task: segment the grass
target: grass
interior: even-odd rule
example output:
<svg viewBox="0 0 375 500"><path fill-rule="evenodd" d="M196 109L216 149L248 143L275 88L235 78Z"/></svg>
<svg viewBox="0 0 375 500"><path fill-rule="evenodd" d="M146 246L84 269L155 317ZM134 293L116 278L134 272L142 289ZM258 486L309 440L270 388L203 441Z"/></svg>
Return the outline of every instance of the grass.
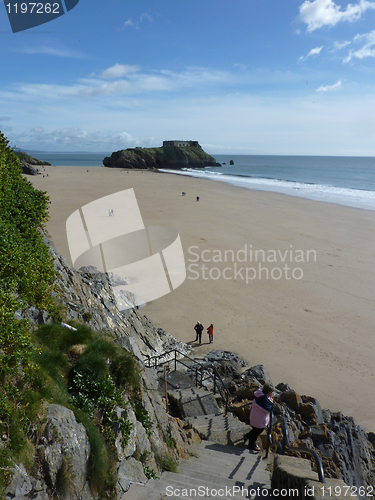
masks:
<svg viewBox="0 0 375 500"><path fill-rule="evenodd" d="M45 406L49 403L59 404L72 410L78 422L82 423L86 430L90 445L90 454L88 466L89 483L93 493L100 499L116 498L116 476L117 454L114 444L113 424L119 423L126 439L130 433L131 427L125 419L120 419L114 411L115 407L125 405L122 394L125 389L131 393L138 391L140 384L138 366L131 353L126 352L114 343L112 339L92 330L84 324L74 324L76 331L69 330L58 324L49 324L41 327L33 333L32 340L34 347L32 362L33 370L28 382L27 390L21 390L9 384L6 393L0 393L0 431L9 437L6 450L0 449L0 498L11 477L10 467L14 461L23 463L29 472L35 467L37 454L34 446L39 440L42 426L45 421ZM59 472L56 488L63 497L69 490L74 472L70 467L68 458L66 457L62 468ZM72 347L78 344L85 346L80 356L71 356Z"/></svg>
<svg viewBox="0 0 375 500"><path fill-rule="evenodd" d="M156 456L155 454L155 459L158 465L161 470L169 471L175 473L179 472L178 471L178 465L176 461L170 456L166 454L157 454Z"/></svg>

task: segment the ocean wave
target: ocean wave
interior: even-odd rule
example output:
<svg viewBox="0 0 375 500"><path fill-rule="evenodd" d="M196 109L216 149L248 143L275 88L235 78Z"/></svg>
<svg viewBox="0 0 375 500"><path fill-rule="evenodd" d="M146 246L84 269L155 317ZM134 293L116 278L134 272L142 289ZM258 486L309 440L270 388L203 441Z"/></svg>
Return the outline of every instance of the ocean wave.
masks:
<svg viewBox="0 0 375 500"><path fill-rule="evenodd" d="M332 186L323 184L318 184L289 180L241 175L230 175L220 172L215 172L203 170L184 169L179 171L162 169L161 172L171 173L199 178L204 178L224 182L232 185L250 189L276 192L289 195L350 206L370 210L375 210L375 191Z"/></svg>

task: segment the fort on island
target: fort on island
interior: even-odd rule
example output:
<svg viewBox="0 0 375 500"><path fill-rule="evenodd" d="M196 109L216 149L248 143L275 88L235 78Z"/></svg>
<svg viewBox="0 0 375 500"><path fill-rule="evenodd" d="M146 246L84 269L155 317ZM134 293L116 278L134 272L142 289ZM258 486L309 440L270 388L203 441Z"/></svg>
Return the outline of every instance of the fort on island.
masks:
<svg viewBox="0 0 375 500"><path fill-rule="evenodd" d="M163 147L198 147L199 145L198 141L185 141L171 140L169 141L163 141Z"/></svg>

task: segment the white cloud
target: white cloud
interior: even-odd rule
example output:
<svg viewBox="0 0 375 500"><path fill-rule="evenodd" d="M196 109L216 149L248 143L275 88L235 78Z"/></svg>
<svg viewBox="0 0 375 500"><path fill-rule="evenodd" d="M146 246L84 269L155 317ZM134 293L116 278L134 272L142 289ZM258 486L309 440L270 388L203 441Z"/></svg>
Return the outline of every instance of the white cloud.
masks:
<svg viewBox="0 0 375 500"><path fill-rule="evenodd" d="M322 86L317 89L316 88L316 92L320 92L335 91L341 88L342 84L341 80L330 86Z"/></svg>
<svg viewBox="0 0 375 500"><path fill-rule="evenodd" d="M114 135L106 134L102 132L89 132L78 127L70 127L57 129L47 132L43 127L39 126L22 132L18 139L24 144L38 144L38 149L42 148L59 150L65 150L66 145L70 150L79 149L89 149L93 147L98 150L102 147L104 150L111 147L133 147L140 144L140 140L134 137L125 131Z"/></svg>
<svg viewBox="0 0 375 500"><path fill-rule="evenodd" d="M301 56L298 60L298 61L302 61L307 59L309 57L319 55L324 46L320 46L322 47L317 47L313 49L311 49L309 53L305 56Z"/></svg>
<svg viewBox="0 0 375 500"><path fill-rule="evenodd" d="M340 50L345 47L351 44L351 42L349 41L345 41L343 42L334 42L333 47L334 50Z"/></svg>
<svg viewBox="0 0 375 500"><path fill-rule="evenodd" d="M189 68L179 73L168 70L154 71L147 73L141 73L139 67L116 64L103 72L101 76L107 79L122 75L127 78L119 78L114 81L104 81L100 78L82 79L77 83L72 85L40 84L25 84L18 87L15 93L7 91L0 92L0 97L7 99L18 94L18 98L25 96L39 97L53 100L70 98L74 97L83 98L113 95L120 95L141 94L157 92L176 92L183 90L213 87L240 85L246 83L249 77L218 70L210 70L206 68Z"/></svg>
<svg viewBox="0 0 375 500"><path fill-rule="evenodd" d="M139 71L139 67L134 65L130 65L116 64L115 65L111 67L106 69L101 75L101 78L108 79L116 79L132 73L135 73Z"/></svg>
<svg viewBox="0 0 375 500"><path fill-rule="evenodd" d="M128 27L132 27L136 29L140 29L139 24L143 23L145 21L153 22L153 20L152 16L146 13L144 13L138 18L140 19L136 22L135 23L132 19L128 19L123 25L123 28Z"/></svg>
<svg viewBox="0 0 375 500"><path fill-rule="evenodd" d="M353 40L355 42L361 42L366 41L365 45L357 51L350 50L349 55L342 61L345 63L349 62L353 58L363 59L367 57L375 57L375 30L368 33L360 35L356 35Z"/></svg>
<svg viewBox="0 0 375 500"><path fill-rule="evenodd" d="M312 0L314 1L305 0L299 8L300 13L299 18L301 21L307 24L307 31L311 32L324 26L335 26L337 23L345 21L352 22L358 20L367 9L375 9L375 2L366 0L359 0L359 3L355 4L348 4L344 10L332 0Z"/></svg>
<svg viewBox="0 0 375 500"><path fill-rule="evenodd" d="M75 58L84 58L86 57L83 53L60 48L56 48L49 46L44 46L34 47L30 46L22 49L20 52L27 54L42 54L60 57Z"/></svg>
<svg viewBox="0 0 375 500"><path fill-rule="evenodd" d="M150 22L153 22L153 18L148 14L147 13L143 13L140 17L140 21L142 22L142 21L146 20Z"/></svg>

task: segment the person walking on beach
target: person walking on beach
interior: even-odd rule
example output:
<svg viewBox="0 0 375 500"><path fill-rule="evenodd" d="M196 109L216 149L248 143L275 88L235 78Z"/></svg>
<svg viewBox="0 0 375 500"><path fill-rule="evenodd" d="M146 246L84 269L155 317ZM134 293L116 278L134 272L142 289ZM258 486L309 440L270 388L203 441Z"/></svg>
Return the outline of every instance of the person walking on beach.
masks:
<svg viewBox="0 0 375 500"><path fill-rule="evenodd" d="M212 343L214 338L213 336L214 334L214 328L213 324L210 324L210 325L207 329L208 334L209 338L209 343Z"/></svg>
<svg viewBox="0 0 375 500"><path fill-rule="evenodd" d="M201 340L202 334L204 328L202 324L198 321L194 327L194 329L196 332L196 336L195 341L199 341L199 344L201 344Z"/></svg>
<svg viewBox="0 0 375 500"><path fill-rule="evenodd" d="M258 388L255 392L250 414L250 425L252 426L252 430L244 436L244 442L249 441L249 450L259 451L260 447L256 443L257 438L268 425L270 421L274 408L274 404L272 396L274 391L272 385L265 383L262 388Z"/></svg>

